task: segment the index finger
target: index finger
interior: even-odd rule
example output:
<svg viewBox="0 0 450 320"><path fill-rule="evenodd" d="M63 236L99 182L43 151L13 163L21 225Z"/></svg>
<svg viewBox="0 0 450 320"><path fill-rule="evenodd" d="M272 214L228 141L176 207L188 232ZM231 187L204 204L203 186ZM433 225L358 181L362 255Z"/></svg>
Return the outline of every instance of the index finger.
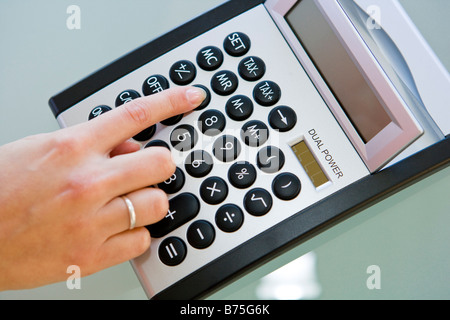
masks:
<svg viewBox="0 0 450 320"><path fill-rule="evenodd" d="M107 150L112 149L121 143L127 140L153 125L161 121L169 118L192 110L200 105L206 97L206 93L203 89L196 87L176 87L153 95L133 100L84 124L87 128L88 135L96 140Z"/></svg>

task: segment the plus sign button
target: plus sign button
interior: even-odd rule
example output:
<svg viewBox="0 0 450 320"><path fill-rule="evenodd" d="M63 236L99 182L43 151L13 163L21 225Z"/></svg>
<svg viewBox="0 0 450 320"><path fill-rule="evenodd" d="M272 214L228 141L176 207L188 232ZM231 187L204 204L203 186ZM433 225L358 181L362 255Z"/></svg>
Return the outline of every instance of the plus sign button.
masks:
<svg viewBox="0 0 450 320"><path fill-rule="evenodd" d="M147 228L150 232L151 236L155 238L159 238L164 236L189 221L196 217L200 209L200 205L199 201L196 196L190 193L183 193L169 200L169 209L167 215L162 220L155 224L147 226Z"/></svg>

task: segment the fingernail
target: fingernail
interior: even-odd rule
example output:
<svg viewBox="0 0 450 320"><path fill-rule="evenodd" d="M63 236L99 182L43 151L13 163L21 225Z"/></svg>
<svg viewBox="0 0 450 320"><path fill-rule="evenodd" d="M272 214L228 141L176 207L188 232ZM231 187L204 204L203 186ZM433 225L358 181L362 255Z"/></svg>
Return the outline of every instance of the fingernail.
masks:
<svg viewBox="0 0 450 320"><path fill-rule="evenodd" d="M206 91L201 88L197 87L190 87L186 92L186 96L188 101L193 105L197 106L201 104L205 99L207 95Z"/></svg>

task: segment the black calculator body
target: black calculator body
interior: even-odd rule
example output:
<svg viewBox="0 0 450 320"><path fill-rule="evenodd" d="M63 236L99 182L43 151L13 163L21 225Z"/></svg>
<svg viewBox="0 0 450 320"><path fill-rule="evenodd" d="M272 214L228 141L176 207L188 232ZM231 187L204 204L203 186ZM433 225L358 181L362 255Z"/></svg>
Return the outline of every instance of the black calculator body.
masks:
<svg viewBox="0 0 450 320"><path fill-rule="evenodd" d="M178 168L171 178L157 185L169 195L170 209L162 221L148 227L153 238L151 249L131 262L148 297L155 299L187 299L200 298L237 277L406 185L448 164L450 153L448 116L446 121L435 115L435 106L427 106L409 85L403 74L395 73L397 66L390 57L398 51L391 48L390 55L382 54L380 37L387 37L382 28L368 28L363 22L370 18L357 0L231 0L119 59L50 99L50 107L62 128L89 120L141 96L152 95L173 86L197 85L208 91L208 97L200 107L190 113L165 120L133 137L142 147L163 146L170 148Z"/></svg>

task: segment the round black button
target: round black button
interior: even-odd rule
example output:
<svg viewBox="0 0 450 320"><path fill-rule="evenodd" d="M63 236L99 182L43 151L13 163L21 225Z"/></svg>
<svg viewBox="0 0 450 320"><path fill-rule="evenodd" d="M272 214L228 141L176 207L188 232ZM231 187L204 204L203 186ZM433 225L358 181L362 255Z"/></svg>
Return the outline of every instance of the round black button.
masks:
<svg viewBox="0 0 450 320"><path fill-rule="evenodd" d="M187 250L184 241L177 237L170 237L161 242L158 250L158 254L161 261L165 264L169 266L175 266L183 262L186 256Z"/></svg>
<svg viewBox="0 0 450 320"><path fill-rule="evenodd" d="M240 63L238 67L238 71L241 77L246 80L249 81L256 81L260 79L264 76L266 69L266 67L264 61L258 57L252 56L251 57L247 57L243 59Z"/></svg>
<svg viewBox="0 0 450 320"><path fill-rule="evenodd" d="M203 249L209 247L213 242L215 238L215 231L213 226L207 221L203 220L200 220L195 222L190 225L187 231L187 239L190 245L198 249Z"/></svg>
<svg viewBox="0 0 450 320"><path fill-rule="evenodd" d="M191 152L186 159L185 164L185 168L189 175L196 178L200 178L206 176L212 170L213 164L213 160L210 154L203 150L196 150Z"/></svg>
<svg viewBox="0 0 450 320"><path fill-rule="evenodd" d="M163 219L156 223L145 227L150 231L150 233L153 238L159 238L163 237L179 227L184 224L193 219L198 215L200 208L200 203L197 197L190 193L182 193L169 200L169 209L167 215Z"/></svg>
<svg viewBox="0 0 450 320"><path fill-rule="evenodd" d="M269 115L269 123L271 127L281 132L285 132L291 130L295 125L297 121L297 117L295 112L292 108L285 106L280 106L272 110Z"/></svg>
<svg viewBox="0 0 450 320"><path fill-rule="evenodd" d="M180 85L188 85L194 80L196 76L196 69L195 65L191 62L187 60L183 60L176 62L171 68L169 73L170 77L170 78L175 84Z"/></svg>
<svg viewBox="0 0 450 320"><path fill-rule="evenodd" d="M133 90L129 89L131 90L126 90L120 93L117 97L115 103L116 107L123 105L123 104L131 102L131 101L140 97L140 95L137 91Z"/></svg>
<svg viewBox="0 0 450 320"><path fill-rule="evenodd" d="M219 95L224 96L229 95L235 92L238 86L239 82L237 76L233 72L225 70L226 71L220 71L215 74L214 75L211 80L211 86L214 92Z"/></svg>
<svg viewBox="0 0 450 320"><path fill-rule="evenodd" d="M197 64L204 70L208 71L212 71L217 69L222 65L223 61L223 55L222 51L218 48L214 46L207 46L199 51L197 55Z"/></svg>
<svg viewBox="0 0 450 320"><path fill-rule="evenodd" d="M244 200L244 206L247 211L251 214L255 216L262 216L268 213L272 206L272 198L269 192L261 188L256 188L251 190L245 195Z"/></svg>
<svg viewBox="0 0 450 320"><path fill-rule="evenodd" d="M152 140L146 144L144 148L155 147L164 147L170 150L170 148L169 146L165 141L161 140Z"/></svg>
<svg viewBox="0 0 450 320"><path fill-rule="evenodd" d="M239 143L238 139L233 136L225 135L220 137L214 142L213 147L213 153L216 158L223 162L228 162L233 161L239 156L241 149L240 143Z"/></svg>
<svg viewBox="0 0 450 320"><path fill-rule="evenodd" d="M244 125L241 130L241 137L248 146L257 147L263 144L268 140L269 134L269 130L267 126L262 122L258 120L251 120Z"/></svg>
<svg viewBox="0 0 450 320"><path fill-rule="evenodd" d="M280 173L274 180L272 184L272 189L274 193L279 199L286 200L291 200L295 198L299 194L301 189L301 185L300 181L297 176L291 173Z"/></svg>
<svg viewBox="0 0 450 320"><path fill-rule="evenodd" d="M281 96L281 90L279 86L275 82L269 81L262 81L255 86L253 93L254 98L257 103L263 106L272 106L276 104L280 100Z"/></svg>
<svg viewBox="0 0 450 320"><path fill-rule="evenodd" d="M252 115L253 111L253 103L250 98L243 95L238 95L230 98L225 106L225 110L228 116L232 119L237 121L241 121L246 120Z"/></svg>
<svg viewBox="0 0 450 320"><path fill-rule="evenodd" d="M281 150L276 147L272 146L267 146L259 151L257 155L257 164L259 168L263 171L267 173L274 173L278 171L283 167L285 160L284 154Z"/></svg>
<svg viewBox="0 0 450 320"><path fill-rule="evenodd" d="M196 131L193 126L187 125L180 125L172 131L170 138L171 143L174 148L179 151L188 151L194 147L198 139L198 135Z"/></svg>
<svg viewBox="0 0 450 320"><path fill-rule="evenodd" d="M234 232L238 230L242 226L244 219L244 215L241 209L237 205L231 204L225 204L218 209L215 216L215 220L217 227L221 230L225 232Z"/></svg>
<svg viewBox="0 0 450 320"><path fill-rule="evenodd" d="M197 84L193 86L201 88L206 92L206 97L200 105L196 108L195 109L196 111L201 110L202 110L208 106L211 100L211 95L210 90L206 87L202 85L198 84Z"/></svg>
<svg viewBox="0 0 450 320"><path fill-rule="evenodd" d="M134 139L141 142L146 141L152 138L156 131L156 125L152 125L152 126L142 131L133 137L133 139Z"/></svg>
<svg viewBox="0 0 450 320"><path fill-rule="evenodd" d="M199 128L203 134L210 136L214 136L221 133L224 129L226 124L225 116L221 112L217 110L208 110L200 115L198 122Z"/></svg>
<svg viewBox="0 0 450 320"><path fill-rule="evenodd" d="M92 111L91 111L89 115L88 120L91 120L107 112L112 110L109 106L103 105L95 107Z"/></svg>
<svg viewBox="0 0 450 320"><path fill-rule="evenodd" d="M224 41L224 48L225 50L229 55L237 57L245 55L250 49L251 45L251 41L247 35L241 32L235 32L229 35L228 35Z"/></svg>
<svg viewBox="0 0 450 320"><path fill-rule="evenodd" d="M226 182L222 179L218 177L210 177L203 182L200 187L200 196L206 203L211 204L218 204L224 201L228 194L228 188Z"/></svg>
<svg viewBox="0 0 450 320"><path fill-rule="evenodd" d="M167 79L164 76L160 75L152 75L144 81L142 88L142 93L146 96L152 95L163 91L169 88L169 83Z"/></svg>
<svg viewBox="0 0 450 320"><path fill-rule="evenodd" d="M184 115L182 114L181 114L169 118L165 120L161 121L161 124L168 126L174 125L181 121L182 120Z"/></svg>
<svg viewBox="0 0 450 320"><path fill-rule="evenodd" d="M173 194L181 190L184 185L185 181L185 177L183 171L179 168L177 166L175 173L168 179L163 182L158 184L159 188L164 191L168 194Z"/></svg>
<svg viewBox="0 0 450 320"><path fill-rule="evenodd" d="M256 170L254 166L248 162L237 162L231 166L228 172L228 178L230 182L234 187L242 189L249 187L253 184L256 179Z"/></svg>

